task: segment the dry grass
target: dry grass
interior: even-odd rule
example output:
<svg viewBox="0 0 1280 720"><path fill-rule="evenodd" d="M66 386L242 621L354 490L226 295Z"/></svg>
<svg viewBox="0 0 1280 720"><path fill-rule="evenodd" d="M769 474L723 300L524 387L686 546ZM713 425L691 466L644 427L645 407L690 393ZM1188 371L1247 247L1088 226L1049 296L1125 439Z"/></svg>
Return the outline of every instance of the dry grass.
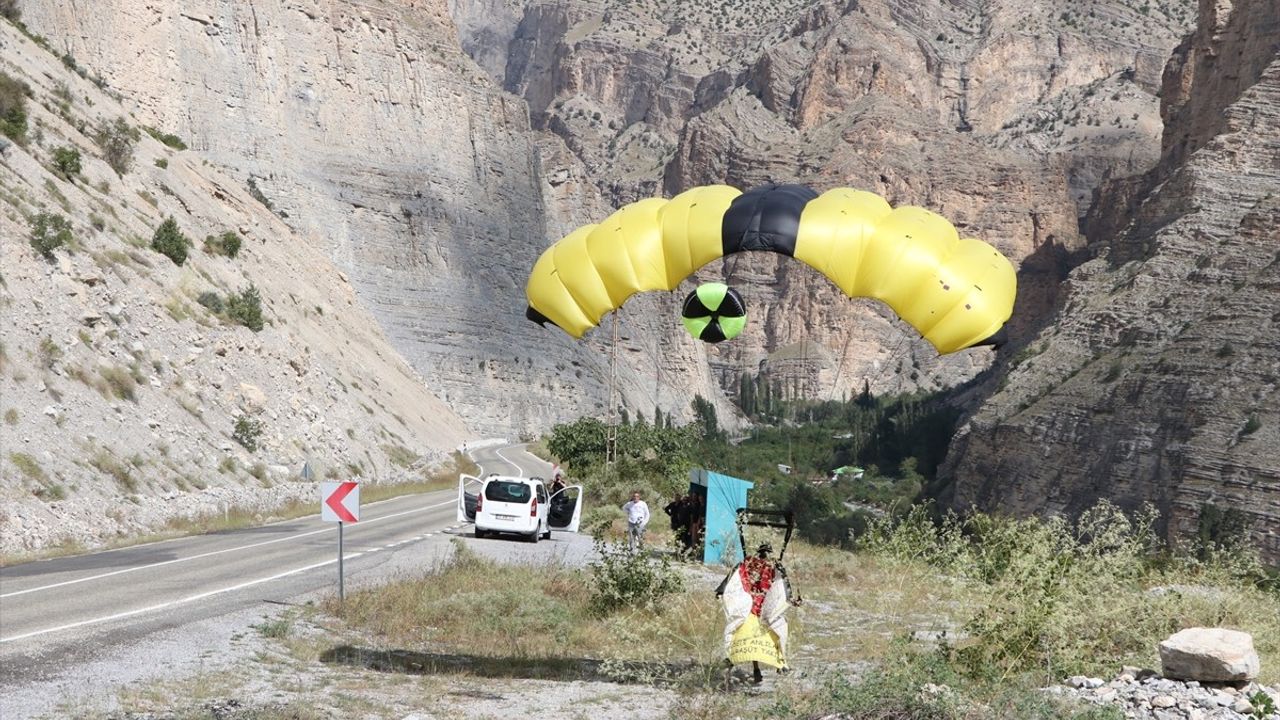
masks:
<svg viewBox="0 0 1280 720"><path fill-rule="evenodd" d="M367 634L381 647L551 663L558 660L683 661L705 662L713 659L719 639L719 610L710 593L685 593L666 603L660 613L640 609L601 616L590 612L590 571L558 564L503 566L475 555L459 543L453 558L421 576L350 595L344 605L333 601L324 608L358 633Z"/></svg>
<svg viewBox="0 0 1280 720"><path fill-rule="evenodd" d="M107 450L99 448L89 460L90 465L101 472L112 477L122 489L132 493L138 491L138 483L127 463L122 462Z"/></svg>

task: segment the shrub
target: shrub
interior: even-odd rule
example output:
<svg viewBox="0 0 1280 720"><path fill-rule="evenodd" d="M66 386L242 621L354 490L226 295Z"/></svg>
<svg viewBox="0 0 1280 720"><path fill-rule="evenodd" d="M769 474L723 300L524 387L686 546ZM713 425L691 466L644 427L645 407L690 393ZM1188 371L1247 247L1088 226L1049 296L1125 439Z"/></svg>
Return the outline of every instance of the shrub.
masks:
<svg viewBox="0 0 1280 720"><path fill-rule="evenodd" d="M247 184L249 195L269 210L274 210L271 202L262 192L258 186L255 178L250 177Z"/></svg>
<svg viewBox="0 0 1280 720"><path fill-rule="evenodd" d="M261 331L264 326L261 307L261 300L258 290L252 284L239 293L229 295L227 299L227 314L233 321L250 329L255 332Z"/></svg>
<svg viewBox="0 0 1280 720"><path fill-rule="evenodd" d="M73 240L70 223L61 215L42 212L36 216L32 222L32 232L30 243L34 249L46 258L51 258L54 250L65 245L70 244Z"/></svg>
<svg viewBox="0 0 1280 720"><path fill-rule="evenodd" d="M128 171L132 163L135 145L141 136L140 132L129 124L123 117L119 117L114 120L101 125L96 132L94 137L103 152L103 158L118 175L123 175Z"/></svg>
<svg viewBox="0 0 1280 720"><path fill-rule="evenodd" d="M16 23L20 20L21 12L17 4L17 0L0 0L0 16Z"/></svg>
<svg viewBox="0 0 1280 720"><path fill-rule="evenodd" d="M52 369L57 362L63 357L63 353L59 345L49 336L45 336L40 342L38 349L38 353L40 364L44 369Z"/></svg>
<svg viewBox="0 0 1280 720"><path fill-rule="evenodd" d="M118 366L101 367L98 372L105 382L110 394L119 399L136 402L136 392L137 382L133 375L126 369Z"/></svg>
<svg viewBox="0 0 1280 720"><path fill-rule="evenodd" d="M198 303L216 315L223 313L225 309L225 305L222 298L217 292L207 291L200 294L197 299Z"/></svg>
<svg viewBox="0 0 1280 720"><path fill-rule="evenodd" d="M1261 428L1262 422L1255 416L1251 415L1247 419L1243 427L1240 432L1241 437L1254 433Z"/></svg>
<svg viewBox="0 0 1280 720"><path fill-rule="evenodd" d="M36 481L44 483L48 481L47 475L36 460L30 455L23 453L10 453L9 457L11 462L25 475L29 478Z"/></svg>
<svg viewBox="0 0 1280 720"><path fill-rule="evenodd" d="M203 248L206 253L222 255L231 258L235 258L240 250L242 241L238 233L231 231L227 231L218 236L208 235L205 240Z"/></svg>
<svg viewBox="0 0 1280 720"><path fill-rule="evenodd" d="M146 132L152 137L158 141L171 148L178 150L186 150L188 147L182 139L174 134L164 133L152 127L145 127Z"/></svg>
<svg viewBox="0 0 1280 720"><path fill-rule="evenodd" d="M0 133L21 144L25 142L28 126L27 122L26 101L29 94L29 88L25 83L5 73L0 72Z"/></svg>
<svg viewBox="0 0 1280 720"><path fill-rule="evenodd" d="M53 163L55 172L65 179L70 179L81 172L81 155L78 149L71 147L58 147L53 152Z"/></svg>
<svg viewBox="0 0 1280 720"><path fill-rule="evenodd" d="M190 242L180 230L174 218L170 215L155 231L151 244L152 249L168 257L176 264L180 266L185 262Z"/></svg>
<svg viewBox="0 0 1280 720"><path fill-rule="evenodd" d="M968 638L963 647L947 649L957 668L978 679L1036 673L1040 678L1104 672L1124 662L1143 663L1153 647L1176 627L1200 624L1236 626L1253 630L1254 637L1273 637L1278 632L1276 616L1260 588L1265 580L1256 555L1241 547L1229 552L1210 547L1201 555L1172 551L1159 541L1156 531L1157 513L1149 507L1131 518L1104 500L1072 522L1062 518L1014 520L977 514L963 521L950 515L935 525L930 508L919 505L900 522L875 521L862 541L871 553L899 561L925 562L949 574L968 578L981 595L963 629ZM1209 597L1152 591L1159 586L1206 585L1224 589L1221 596ZM1201 528L1207 537L1233 533L1231 528Z"/></svg>
<svg viewBox="0 0 1280 720"><path fill-rule="evenodd" d="M259 446L258 441L264 430L262 421L246 416L242 416L235 421L232 436L235 441L251 452L255 451Z"/></svg>
<svg viewBox="0 0 1280 720"><path fill-rule="evenodd" d="M167 169L168 165L168 161L163 158L157 158L154 162L155 166L161 169Z"/></svg>
<svg viewBox="0 0 1280 720"><path fill-rule="evenodd" d="M684 590L684 578L671 565L669 558L665 554L653 560L644 553L630 551L624 545L597 540L596 549L599 559L590 564L593 579L590 605L593 611L603 615L618 609L637 607L656 608L664 598Z"/></svg>

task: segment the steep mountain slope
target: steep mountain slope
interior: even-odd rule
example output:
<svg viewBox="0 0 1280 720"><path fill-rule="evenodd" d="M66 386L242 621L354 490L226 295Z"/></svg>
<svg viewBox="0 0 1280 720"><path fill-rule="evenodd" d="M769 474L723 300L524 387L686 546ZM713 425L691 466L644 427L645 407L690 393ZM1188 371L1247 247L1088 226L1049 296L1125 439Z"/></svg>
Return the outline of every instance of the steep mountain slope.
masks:
<svg viewBox="0 0 1280 720"><path fill-rule="evenodd" d="M723 3L474 0L290 1L267 5L206 0L181 6L113 0L86 7L61 0L21 0L26 20L117 88L145 121L178 133L264 191L296 229L330 253L396 345L436 391L478 427L499 431L542 430L548 421L601 412L608 383L608 327L581 344L523 321L522 280L539 251L576 224L601 219L618 203L699 183L723 181L745 186L769 179L859 186L935 208L1013 255L1024 271L1016 329L1033 330L1052 306L1070 254L1083 245L1076 231L1077 204L1106 172L1141 171L1156 160L1158 69L1191 17L1186 0L1147 7L1122 0L1099 0L1062 13L1024 2L843 2ZM846 301L808 270L769 257L709 267L702 277L726 277L745 289L754 319L741 340L710 351L685 337L675 321L678 297L654 296L627 308L621 323L620 381L625 405L651 416L655 404L686 418L695 392L717 401L722 419L733 414L720 389L736 389L740 374L763 371L810 396L833 397L870 382L877 391L943 386L971 376L991 362L991 352L978 349L941 362L876 304Z"/></svg>
<svg viewBox="0 0 1280 720"><path fill-rule="evenodd" d="M270 5L204 0L174 5L115 0L87 7L57 0L21 2L25 21L100 75L129 102L144 121L187 137L193 147L262 190L292 228L331 255L398 350L418 369L435 393L463 413L472 427L496 434L545 429L550 420L601 412L610 376L602 339L583 345L524 320L523 280L543 246L569 227L609 213L594 191L574 179L585 174L551 139L530 135L526 104L496 88L461 50L443 0L343 1L290 0ZM719 397L694 342L659 355L663 376L663 404L687 415L693 394ZM651 415L653 364L650 341L635 353L624 351L620 377L628 404Z"/></svg>
<svg viewBox="0 0 1280 720"><path fill-rule="evenodd" d="M332 262L251 196L242 183L216 170L196 151L176 151L147 135L122 104L10 25L0 21L0 71L28 85L26 136L22 144L0 137L0 409L5 423L0 428L0 552L14 552L68 539L89 544L112 535L160 526L172 518L217 513L236 507L268 509L292 498L313 499L316 486L296 481L303 462L310 459L318 475L385 483L418 475L467 437L463 421L428 391L422 379L399 356ZM121 138L137 132L130 168L121 176L108 166L97 130L122 118ZM260 295L264 327L257 333L212 311L253 285ZM181 266L150 247L154 231L167 216L196 243ZM70 241L43 257L29 242L40 214L69 220ZM234 258L202 249L202 238L226 233L241 240Z"/></svg>
<svg viewBox="0 0 1280 720"><path fill-rule="evenodd" d="M1280 4L1273 0L1244 0L1234 3L1203 1L1198 29L1176 50L1165 71L1161 105L1166 124L1160 164L1144 176L1104 184L1089 217L1091 259L1071 274L1061 313L1009 369L1006 383L963 428L950 457L956 503L1026 512L1074 512L1105 496L1129 506L1152 501L1164 512L1172 537L1214 530L1224 516L1240 518L1271 562L1280 562L1280 327L1280 39Z"/></svg>

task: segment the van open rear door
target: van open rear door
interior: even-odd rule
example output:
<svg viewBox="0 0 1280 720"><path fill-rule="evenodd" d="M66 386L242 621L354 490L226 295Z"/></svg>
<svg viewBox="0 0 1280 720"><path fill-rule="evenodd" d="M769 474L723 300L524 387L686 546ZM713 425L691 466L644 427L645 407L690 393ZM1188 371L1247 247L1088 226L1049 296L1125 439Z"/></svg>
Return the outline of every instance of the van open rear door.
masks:
<svg viewBox="0 0 1280 720"><path fill-rule="evenodd" d="M463 474L459 476L457 506L457 513L456 518L458 522L474 522L476 510L476 500L483 484L480 479L471 475Z"/></svg>
<svg viewBox="0 0 1280 720"><path fill-rule="evenodd" d="M582 486L574 485L563 488L550 496L548 516L548 526L554 531L578 532L582 509Z"/></svg>

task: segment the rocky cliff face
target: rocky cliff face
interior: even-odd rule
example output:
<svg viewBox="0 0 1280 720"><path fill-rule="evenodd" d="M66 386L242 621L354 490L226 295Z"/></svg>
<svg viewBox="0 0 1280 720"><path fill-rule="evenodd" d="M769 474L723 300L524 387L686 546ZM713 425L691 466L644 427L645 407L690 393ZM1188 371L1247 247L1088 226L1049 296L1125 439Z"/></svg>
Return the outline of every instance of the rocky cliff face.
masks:
<svg viewBox="0 0 1280 720"><path fill-rule="evenodd" d="M608 213L593 186L580 186L584 171L553 139L531 134L525 102L497 88L462 51L444 1L324 2L297 0L269 6L212 0L175 6L120 0L85 8L64 2L23 2L24 19L115 87L146 122L187 137L196 151L233 171L244 187L251 179L292 228L334 259L395 346L413 364L436 394L457 409L477 432L502 434L545 429L550 421L602 412L609 379L608 359L599 342L580 344L524 320L523 279L549 237ZM670 401L684 415L693 393L719 397L691 342L663 362ZM652 408L646 388L654 371L648 361L626 356L619 373L623 396L636 409ZM500 2L475 9L487 18Z"/></svg>
<svg viewBox="0 0 1280 720"><path fill-rule="evenodd" d="M238 507L266 510L290 500L314 501L316 485L298 481L303 461L311 461L318 479L359 477L370 483L416 478L467 437L463 421L427 390L420 376L395 352L342 271L249 194L242 181L215 169L196 151L176 151L145 134L125 106L7 23L0 23L0 71L27 84L28 131L22 144L0 136L0 408L3 418L0 464L0 552L11 553L67 540L90 545L113 536L161 527L171 519L218 513ZM139 137L129 170L120 176L106 162L94 130L119 117ZM265 326L256 333L210 310L253 284L261 296ZM181 266L149 247L155 228L168 216L196 243ZM69 242L44 257L29 243L36 218L43 212L69 221ZM203 249L203 238L229 232L243 243L232 259ZM255 451L232 439L240 419L259 426ZM54 172L58 150L79 152L79 171Z"/></svg>
<svg viewBox="0 0 1280 720"><path fill-rule="evenodd" d="M1011 254L1023 269L1017 330L1029 333L1053 305L1067 258L1083 244L1075 228L1080 205L1105 173L1127 174L1148 167L1157 157L1156 89L1160 64L1190 21L1185 1L1141 7L1114 0L1056 13L1025 2L838 2L724 3L474 0L288 1L268 6L210 0L174 7L119 0L84 7L58 0L22 0L25 19L116 87L146 121L189 137L197 149L264 191L292 227L334 257L390 338L440 395L485 431L542 430L549 421L602 411L608 380L608 328L581 344L522 320L524 274L542 248L581 222L598 221L616 204L709 181L749 186L768 179L863 187L884 193L895 203L926 203ZM707 268L700 279L725 278L746 290L754 318L742 340L709 351L684 337L674 317L679 297L652 297L628 307L622 319L619 379L624 403L648 416L654 403L687 418L689 396L703 393L732 417L721 390L810 339L822 347L797 381L815 397L837 397L870 382L877 392L939 387L971 376L990 362L990 351L974 350L942 361L876 304L847 301L805 268L773 258L753 258Z"/></svg>
<svg viewBox="0 0 1280 720"><path fill-rule="evenodd" d="M880 192L896 203L922 203L951 217L963 231L992 241L1022 266L1022 287L1013 330L1026 334L1048 315L1072 254L1083 247L1076 221L1104 174L1130 174L1154 165L1159 153L1156 92L1163 60L1191 21L1193 10L1186 2L1140 7L1122 2L1097 2L1060 12L1021 2L982 3L810 2L697 4L672 2L527 2L513 32L508 14L480 23L488 4L457 1L461 44L489 69L506 35L506 65L494 78L528 102L533 126L558 136L589 172L587 176L613 204L721 181L743 187L771 180L860 187ZM743 336L710 352L711 366L730 389L740 374L764 371L810 397L831 398L858 391L868 381L876 392L939 388L972 376L992 361L985 349L941 359L882 307L866 301L849 301L804 266L771 256L733 259L707 267L699 279L725 279L744 290L754 317Z"/></svg>
<svg viewBox="0 0 1280 720"><path fill-rule="evenodd" d="M1203 1L1198 28L1175 51L1163 76L1162 114L1166 122L1159 165L1144 175L1103 185L1088 219L1091 259L1071 273L1060 312L1011 364L1004 385L962 429L948 458L958 506L1001 507L1016 512L1075 512L1104 496L1130 507L1151 501L1165 514L1171 537L1193 535L1210 517L1207 508L1240 512L1270 563L1280 562L1280 416L1276 393L1280 379L1280 123L1280 4L1273 0Z"/></svg>

